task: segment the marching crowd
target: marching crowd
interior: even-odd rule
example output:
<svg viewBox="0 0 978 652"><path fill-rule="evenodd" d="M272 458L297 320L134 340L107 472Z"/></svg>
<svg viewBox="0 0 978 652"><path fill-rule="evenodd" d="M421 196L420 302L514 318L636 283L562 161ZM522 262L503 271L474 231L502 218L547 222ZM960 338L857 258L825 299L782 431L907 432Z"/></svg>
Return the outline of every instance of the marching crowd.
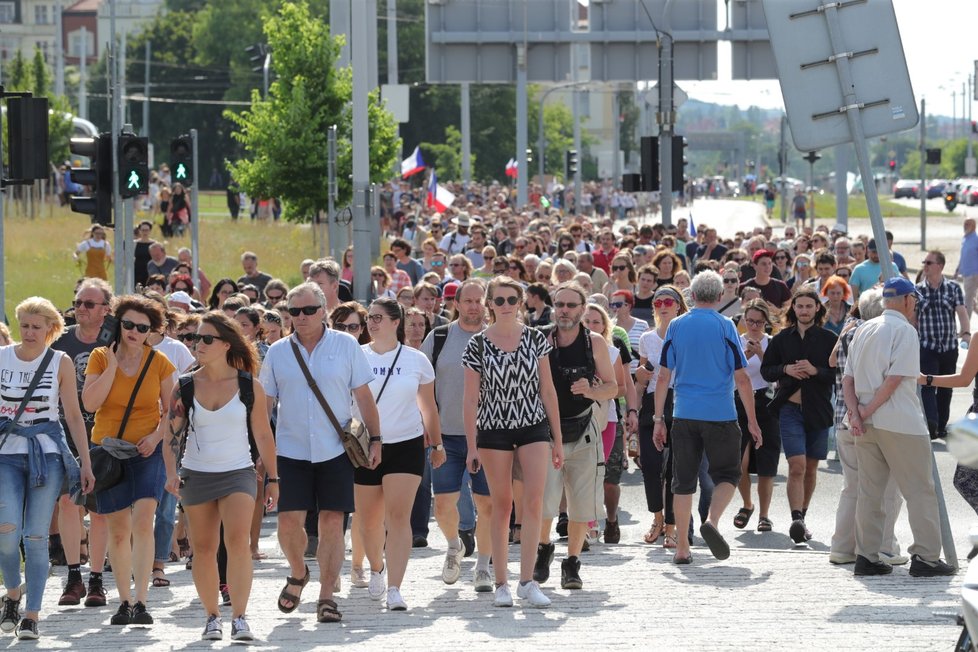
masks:
<svg viewBox="0 0 978 652"><path fill-rule="evenodd" d="M246 616L262 516L277 512L278 542L290 568L276 605L284 614L296 610L312 577L306 559L318 561L317 621L328 624L344 618L336 596L346 555L344 532L352 534L350 583L393 611L408 610L411 547L426 546L431 513L448 542L441 576L446 585L460 581L464 557L476 556L471 586L499 607L513 606L508 567L509 543L520 546L516 596L526 606L545 608L557 537L567 539L558 582L565 590L585 587L582 553L597 541L619 544L619 482L630 460L641 468L650 523L643 542L671 550L675 564L691 564L694 526L714 557L726 560L731 550L721 530L749 528L755 512L757 532L786 531L797 546L817 536L831 537L831 563L853 565L855 575L881 575L904 563L915 578L953 574L943 561L929 442L946 434L952 386L967 386L978 372L978 346L971 347L962 372L955 373L960 342L971 343L970 320L978 287L978 241L974 220L966 220L959 283L948 277L942 252L928 251L913 282L900 255L884 283L876 241L834 229L763 228L721 236L714 227L616 221L613 215L567 215L543 205L517 210L491 191L458 209L389 212L389 249L366 280L353 276L352 255L298 263L302 281L293 287L261 271L256 253L242 254L242 276L210 281L183 253L169 257L147 221L137 227L137 293L118 297L97 272L79 281L72 306L63 311L40 296L26 298L15 308L21 342L0 335L0 570L6 590L0 610L0 631L34 639L51 559L68 567L60 605L108 606L105 573L112 572L117 598L111 625L152 625L150 587L167 586L165 563L187 559L204 613L203 639L222 639L221 603L231 607L231 639L252 640ZM843 466L844 488L839 499L815 498L818 466L832 448ZM770 513L775 478L783 454L790 515ZM978 472L959 467L954 484L978 511ZM837 514L834 533L812 533L805 518L811 509ZM905 555L893 532L904 500L913 537ZM110 253L97 244L80 249L95 272ZM363 283L374 298L367 307L351 300ZM742 503L730 522L723 515L737 495Z"/></svg>

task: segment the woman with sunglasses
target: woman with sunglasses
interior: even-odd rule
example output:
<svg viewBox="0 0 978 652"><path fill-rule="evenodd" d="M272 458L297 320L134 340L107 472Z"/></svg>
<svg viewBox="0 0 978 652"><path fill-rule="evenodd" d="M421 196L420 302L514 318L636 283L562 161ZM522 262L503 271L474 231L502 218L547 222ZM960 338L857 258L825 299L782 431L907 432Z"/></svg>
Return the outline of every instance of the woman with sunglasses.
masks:
<svg viewBox="0 0 978 652"><path fill-rule="evenodd" d="M181 499L193 533L197 559L192 568L194 583L208 618L201 638L220 641L223 632L218 601L218 543L226 546L227 589L232 607L232 640L247 641L253 638L245 616L252 584L253 556L249 552L249 525L256 510L256 466L253 458L256 451L267 467L269 481L267 501L262 501L261 508L274 508L278 499L277 459L263 388L256 378L252 377L253 404L249 412L239 393L239 371L256 374L258 366L256 351L237 323L217 310L204 315L193 339L199 368L193 374L193 408L187 415L179 388L174 393L168 412L169 432L165 450L166 490ZM253 436L255 452L249 441Z"/></svg>
<svg viewBox="0 0 978 652"><path fill-rule="evenodd" d="M263 293L264 297L264 306L270 310L276 305L284 300L289 290L288 285L280 279L275 278L269 281L266 285Z"/></svg>
<svg viewBox="0 0 978 652"><path fill-rule="evenodd" d="M386 595L388 611L405 611L408 607L400 593L413 541L410 516L426 462L426 441L431 445L431 467L438 468L447 458L442 443L438 409L434 397L434 371L426 356L418 350L404 346L404 318L401 306L392 298L380 298L371 303L368 313L368 328L372 342L361 346L376 377L369 384L384 426L381 462L375 469L361 467L354 471L355 522L360 531L371 570L368 591L370 598L379 602Z"/></svg>
<svg viewBox="0 0 978 652"><path fill-rule="evenodd" d="M768 516L773 493L774 478L777 474L781 449L780 422L778 416L767 409L769 384L761 377L760 368L764 353L768 347L771 337L766 331L771 329L773 322L769 306L763 299L754 299L747 304L741 322L747 328L740 336L740 342L747 360L747 370L754 393L756 416L763 435L763 445L756 450L748 429L747 415L739 395L735 393L735 404L742 435L742 473L738 488L744 504L733 520L735 528L744 530L756 508L751 497L751 473L757 474L758 507L760 507L757 532L771 532L773 523Z"/></svg>
<svg viewBox="0 0 978 652"><path fill-rule="evenodd" d="M449 272L452 278L460 283L470 278L473 272L473 266L471 260L464 254L454 254L449 259Z"/></svg>
<svg viewBox="0 0 978 652"><path fill-rule="evenodd" d="M488 245L482 249L483 265L478 269L474 271L473 276L480 278L484 278L488 279L494 277L494 261L497 256L497 252L494 246Z"/></svg>
<svg viewBox="0 0 978 652"><path fill-rule="evenodd" d="M636 390L642 398L639 416L639 452L647 505L653 516L653 523L643 538L645 543L654 544L664 535L664 548L676 549L676 525L673 506L671 461L665 465L665 451L659 451L654 445L652 439L655 405L655 389L658 376L660 358L668 326L674 318L687 312L687 305L680 291L673 286L663 286L656 291L653 303L655 312L656 328L643 334L639 343L639 364L636 374ZM668 436L672 423L673 390L670 386L667 393L663 415L667 431L666 447L669 446Z"/></svg>
<svg viewBox="0 0 978 652"><path fill-rule="evenodd" d="M740 280L739 267L735 269L729 268L725 268L721 274L723 282L723 292L719 301L717 310L722 315L732 319L741 314L741 302L739 294Z"/></svg>
<svg viewBox="0 0 978 652"><path fill-rule="evenodd" d="M558 260L562 258L566 252L575 250L575 242L573 237L569 234L561 234L558 239L556 250L554 255L554 259Z"/></svg>
<svg viewBox="0 0 978 652"><path fill-rule="evenodd" d="M523 262L515 255L511 255L507 260L507 271L504 273L509 277L516 281L525 285L529 282Z"/></svg>
<svg viewBox="0 0 978 652"><path fill-rule="evenodd" d="M96 494L96 511L106 516L109 534L109 554L121 603L117 612L110 620L112 625L153 624L153 618L145 608L154 553L154 515L164 490L165 474L161 443L165 425L160 417L160 405L169 405L175 368L165 355L157 354L146 344L150 332L163 329L164 313L160 305L142 296L129 295L115 298L113 311L120 321L119 340L111 346L96 348L90 355L82 397L86 410L96 413L91 439L97 446L106 438L120 438L136 447L139 455L122 461L123 475L119 484ZM132 410L121 432L123 416L132 396ZM137 380L145 367L146 372L136 393ZM135 596L130 587L130 577L135 581Z"/></svg>
<svg viewBox="0 0 978 652"><path fill-rule="evenodd" d="M636 271L628 255L619 254L612 259L610 267L611 273L608 283L602 288L602 292L610 299L615 292L623 290L633 293L637 279Z"/></svg>
<svg viewBox="0 0 978 652"><path fill-rule="evenodd" d="M799 287L815 276L812 264L812 257L808 254L798 254L793 263L790 278L785 282L789 289Z"/></svg>
<svg viewBox="0 0 978 652"><path fill-rule="evenodd" d="M371 269L371 281L373 285L374 296L396 298L396 295L391 288L392 276L382 267L374 265Z"/></svg>
<svg viewBox="0 0 978 652"><path fill-rule="evenodd" d="M787 249L777 248L773 256L774 268L778 275L774 278L787 279L791 276L792 257L790 253Z"/></svg>
<svg viewBox="0 0 978 652"><path fill-rule="evenodd" d="M340 303L329 315L329 324L331 328L340 332L347 332L356 339L361 346L368 343L372 340L367 328L367 310L356 301Z"/></svg>
<svg viewBox="0 0 978 652"><path fill-rule="evenodd" d="M95 225L89 230L84 233L84 240L78 244L74 253L74 258L81 266L81 256L84 255L86 260L84 276L91 278L100 278L107 281L107 266L112 263L112 246L106 239L106 234L103 226Z"/></svg>
<svg viewBox="0 0 978 652"><path fill-rule="evenodd" d="M628 335L628 340L632 351L637 351L641 335L649 330L649 323L632 315L632 309L634 305L634 297L631 291L625 290L619 290L610 295L609 306L610 311L615 315L615 325L623 329ZM634 358L629 365L629 372L634 375L639 361Z"/></svg>
<svg viewBox="0 0 978 652"><path fill-rule="evenodd" d="M520 463L523 481L520 580L517 593L529 606L546 607L551 603L532 579L542 520L542 501L550 464L558 469L562 466L563 450L556 391L553 384L549 359L552 346L542 332L522 324L519 319L524 292L522 285L505 276L490 281L488 289L489 328L471 338L463 354L464 380L463 419L468 448L466 464L471 473L477 473L484 463L492 501L491 532L495 579L494 607L511 607L513 603L508 583L508 540L513 499L513 457Z"/></svg>
<svg viewBox="0 0 978 652"><path fill-rule="evenodd" d="M232 295L238 293L238 286L236 282L229 278L224 278L215 283L208 303L209 310L220 309L226 299Z"/></svg>

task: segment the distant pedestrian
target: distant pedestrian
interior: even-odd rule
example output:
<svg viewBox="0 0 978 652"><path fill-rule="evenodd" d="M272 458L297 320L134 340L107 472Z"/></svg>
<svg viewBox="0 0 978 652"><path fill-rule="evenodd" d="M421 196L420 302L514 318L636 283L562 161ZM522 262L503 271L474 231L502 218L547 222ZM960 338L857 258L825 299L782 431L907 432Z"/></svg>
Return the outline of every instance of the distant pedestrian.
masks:
<svg viewBox="0 0 978 652"><path fill-rule="evenodd" d="M968 218L963 221L964 235L962 241L958 266L955 274L962 279L967 312L970 316L975 309L978 296L978 233L976 233L976 219Z"/></svg>

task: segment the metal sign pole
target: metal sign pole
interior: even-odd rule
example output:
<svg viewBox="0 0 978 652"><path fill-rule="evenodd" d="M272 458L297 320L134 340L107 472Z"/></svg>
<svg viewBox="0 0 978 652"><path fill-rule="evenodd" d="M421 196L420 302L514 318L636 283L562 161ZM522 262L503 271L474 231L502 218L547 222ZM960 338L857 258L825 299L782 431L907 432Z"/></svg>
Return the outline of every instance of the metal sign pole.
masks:
<svg viewBox="0 0 978 652"><path fill-rule="evenodd" d="M7 322L5 307L5 287L6 283L5 264L6 259L5 252L4 227L4 214L5 194L3 190L3 168L2 164L3 156L3 147L2 138L0 138L0 321L6 324Z"/></svg>
<svg viewBox="0 0 978 652"><path fill-rule="evenodd" d="M190 129L192 148L192 162L194 173L194 182L191 188L191 241L192 263L192 280L195 288L199 288L199 270L200 260L199 231L201 217L199 213L199 187L198 144L198 134L196 129Z"/></svg>
<svg viewBox="0 0 978 652"><path fill-rule="evenodd" d="M673 225L672 214L673 201L672 188L672 159L673 111L673 88L674 84L672 63L673 53L672 37L663 30L668 30L668 23L659 31L659 105L658 109L659 141L660 205L662 213L662 224L667 227Z"/></svg>
<svg viewBox="0 0 978 652"><path fill-rule="evenodd" d="M118 45L116 31L116 0L110 0L110 47L109 70L110 96L109 100L110 120L110 134L112 155L110 164L112 171L112 190L113 220L115 227L114 239L116 256L114 278L116 294L122 294L125 290L126 269L125 244L132 234L127 234L122 223L122 203L119 198L118 165L118 148L120 123L119 102L115 99L119 96L118 73Z"/></svg>
<svg viewBox="0 0 978 652"><path fill-rule="evenodd" d="M330 255L338 261L342 261L341 257L346 248L340 249L340 229L336 222L335 205L337 190L336 167L336 148L337 128L335 124L328 128L327 153L327 181L328 185L327 194L327 229Z"/></svg>
<svg viewBox="0 0 978 652"><path fill-rule="evenodd" d="M352 9L351 33L352 37L351 47L353 78L352 106L353 110L352 143L352 171L353 193L352 205L354 246L358 254L354 259L354 278L353 287L355 299L365 305L371 298L370 268L371 230L368 222L369 180L369 128L367 110L369 86L367 41L369 29L377 27L369 24L365 2L353 2Z"/></svg>
<svg viewBox="0 0 978 652"><path fill-rule="evenodd" d="M926 125L925 100L921 98L920 105L920 139L919 144L920 166L920 183L919 187L920 211L921 247L921 251L927 251L926 238L927 222L926 199L927 201L926 182Z"/></svg>

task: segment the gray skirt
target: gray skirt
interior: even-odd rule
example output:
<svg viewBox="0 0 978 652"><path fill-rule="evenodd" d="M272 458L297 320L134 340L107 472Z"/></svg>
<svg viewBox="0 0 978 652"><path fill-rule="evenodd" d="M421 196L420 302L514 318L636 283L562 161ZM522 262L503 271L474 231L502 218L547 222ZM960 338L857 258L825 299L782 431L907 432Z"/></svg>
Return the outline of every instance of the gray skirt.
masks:
<svg viewBox="0 0 978 652"><path fill-rule="evenodd" d="M185 469L181 470L180 475L182 479L180 494L183 506L191 506L214 501L234 493L245 493L255 500L257 493L257 478L254 466L250 466L242 469L223 472L204 472Z"/></svg>

